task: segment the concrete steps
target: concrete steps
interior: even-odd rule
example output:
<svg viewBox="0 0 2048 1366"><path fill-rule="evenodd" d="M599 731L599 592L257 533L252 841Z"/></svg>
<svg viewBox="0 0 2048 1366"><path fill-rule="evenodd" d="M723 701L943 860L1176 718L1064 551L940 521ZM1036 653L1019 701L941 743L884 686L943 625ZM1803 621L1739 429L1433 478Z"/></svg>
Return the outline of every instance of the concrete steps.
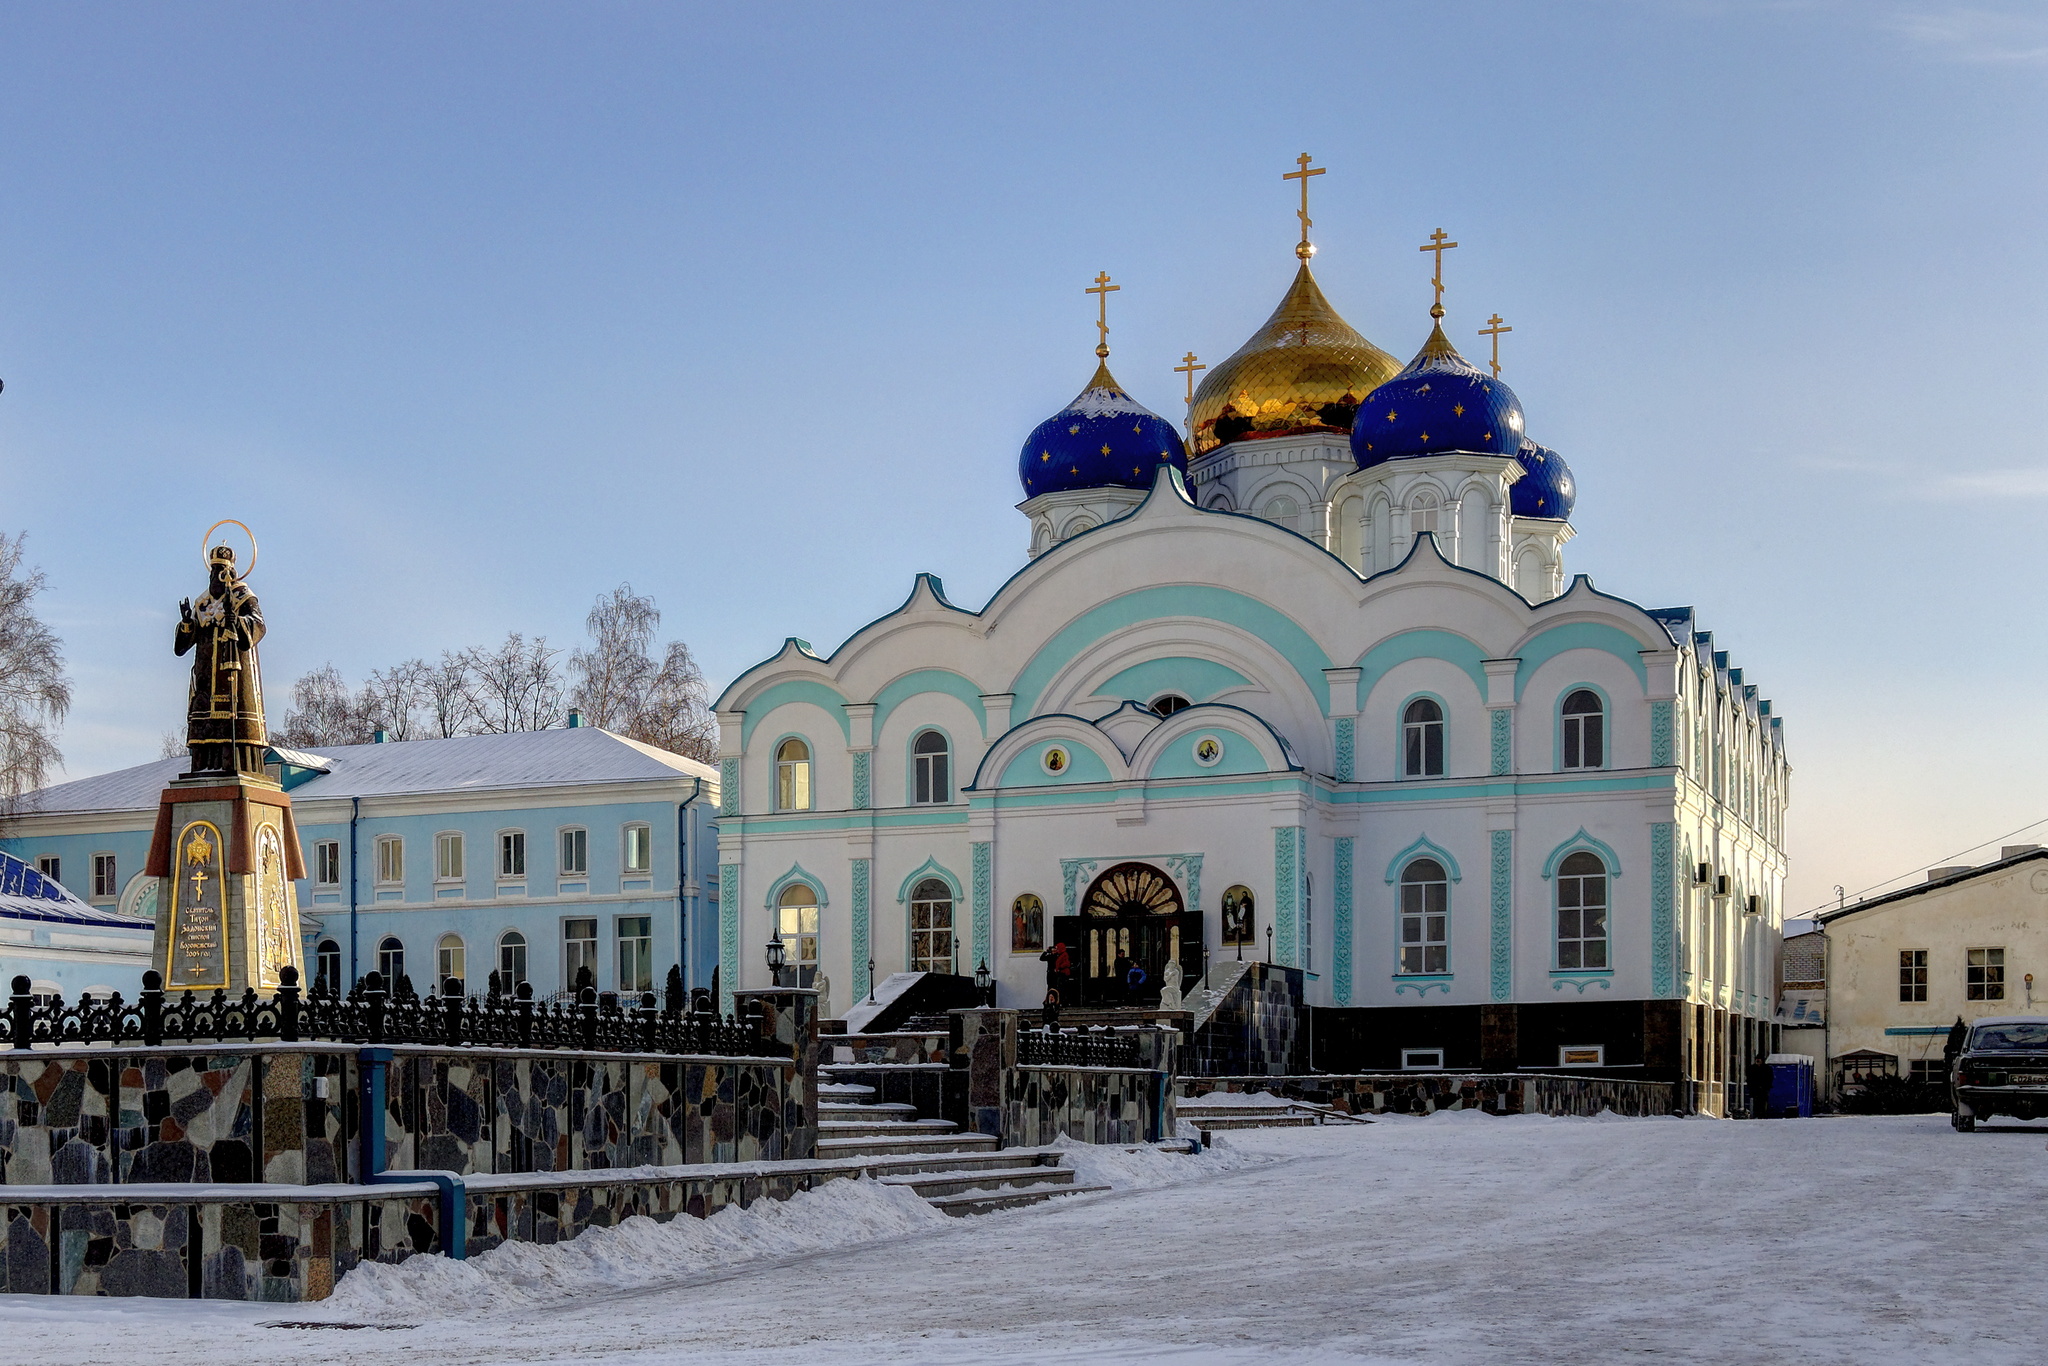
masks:
<svg viewBox="0 0 2048 1366"><path fill-rule="evenodd" d="M822 1118L817 1126L820 1139L868 1136L891 1138L909 1133L936 1135L956 1133L958 1126L949 1121L914 1119L882 1114L871 1118Z"/></svg>

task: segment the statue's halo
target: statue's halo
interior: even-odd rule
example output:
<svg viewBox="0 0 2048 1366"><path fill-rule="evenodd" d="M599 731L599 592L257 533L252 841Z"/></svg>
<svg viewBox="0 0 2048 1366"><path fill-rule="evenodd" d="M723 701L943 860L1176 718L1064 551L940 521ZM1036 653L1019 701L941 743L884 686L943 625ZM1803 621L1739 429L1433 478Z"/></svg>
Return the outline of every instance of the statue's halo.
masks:
<svg viewBox="0 0 2048 1366"><path fill-rule="evenodd" d="M202 538L201 552L202 564L210 564L208 543L212 537L212 532L230 524L239 527L250 540L250 557L248 563L236 576L235 581L239 583L245 581L253 571L259 553L256 538L246 524L236 519L222 519L209 528Z"/></svg>

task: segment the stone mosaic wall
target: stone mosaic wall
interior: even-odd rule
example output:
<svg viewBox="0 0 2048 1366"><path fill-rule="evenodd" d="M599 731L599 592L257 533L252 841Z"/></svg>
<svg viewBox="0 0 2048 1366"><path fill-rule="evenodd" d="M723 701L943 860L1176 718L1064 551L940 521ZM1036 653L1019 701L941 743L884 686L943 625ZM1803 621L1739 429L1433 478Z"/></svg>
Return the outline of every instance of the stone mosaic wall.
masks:
<svg viewBox="0 0 2048 1366"><path fill-rule="evenodd" d="M1176 1128L1175 1097L1170 1079L1178 1068L1178 1030L1140 1027L1122 1032L1135 1042L1141 1065L1139 1069L1021 1066L1017 1062L1022 1016L1016 1010L974 1009L950 1012L955 1075L967 1075L960 1111L946 1115L968 1130L997 1136L1006 1146L1039 1146L1062 1136L1090 1143L1135 1143L1173 1137Z"/></svg>
<svg viewBox="0 0 2048 1366"><path fill-rule="evenodd" d="M1248 963L1243 974L1196 1030L1182 1062L1187 1073L1206 1076L1285 1075L1301 1071L1305 1062L1306 1016L1303 1001L1303 975L1300 970L1261 963Z"/></svg>
<svg viewBox="0 0 2048 1366"><path fill-rule="evenodd" d="M1336 1076L1316 1075L1181 1078L1179 1093L1189 1100L1212 1091L1270 1093L1331 1106L1350 1114L1426 1114L1448 1109L1477 1109L1500 1114L1593 1115L1607 1109L1626 1117L1673 1114L1674 1088L1671 1083L1543 1074L1398 1073Z"/></svg>

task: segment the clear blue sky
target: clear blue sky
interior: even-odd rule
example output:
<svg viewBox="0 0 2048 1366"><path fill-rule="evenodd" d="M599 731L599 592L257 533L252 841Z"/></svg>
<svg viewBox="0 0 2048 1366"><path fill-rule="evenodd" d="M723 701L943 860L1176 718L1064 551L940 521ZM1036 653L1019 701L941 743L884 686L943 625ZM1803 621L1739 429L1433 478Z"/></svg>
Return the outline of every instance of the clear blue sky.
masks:
<svg viewBox="0 0 2048 1366"><path fill-rule="evenodd" d="M1180 353L1220 360L1266 317L1293 268L1288 162L1305 149L1331 169L1315 186L1319 278L1352 323L1404 358L1426 334L1427 232L1442 225L1464 245L1446 261L1458 341L1497 308L1516 327L1503 355L1537 438L1567 456L1583 490L1567 567L1646 605L1690 604L1789 719L1795 907L1910 869L2048 814L2041 595L2048 11L1864 3L949 5L0 4L0 527L28 530L79 690L64 742L72 775L148 760L182 712L183 674L168 648L176 600L199 587L198 536L222 515L258 528L272 707L297 673L331 660L347 674L524 629L569 644L593 595L625 579L653 594L720 683L797 633L825 648L901 599L919 569L976 605L1024 558L1014 457L1026 432L1075 393L1092 367L1092 274L1114 274L1114 370L1144 402L1178 419Z"/></svg>

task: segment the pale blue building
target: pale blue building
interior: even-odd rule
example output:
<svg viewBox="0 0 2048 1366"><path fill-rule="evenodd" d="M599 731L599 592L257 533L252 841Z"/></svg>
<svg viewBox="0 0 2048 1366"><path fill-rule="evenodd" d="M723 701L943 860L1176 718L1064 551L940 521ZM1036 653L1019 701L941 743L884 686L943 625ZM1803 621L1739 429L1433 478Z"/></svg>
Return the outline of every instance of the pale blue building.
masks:
<svg viewBox="0 0 2048 1366"><path fill-rule="evenodd" d="M602 990L660 990L672 965L680 965L686 987L709 986L717 959L716 846L717 774L707 765L599 729L575 725L546 731L332 747L315 753L273 748L272 770L292 796L308 877L297 884L310 972L344 989L371 969L411 978L417 989L451 975L480 990L494 969L506 982L529 981L542 998L571 985L586 965ZM158 881L142 875L160 794L186 762L175 758L41 789L8 826L0 847L61 884L90 907L154 919ZM129 995L139 988L141 965L130 965L112 986Z"/></svg>

